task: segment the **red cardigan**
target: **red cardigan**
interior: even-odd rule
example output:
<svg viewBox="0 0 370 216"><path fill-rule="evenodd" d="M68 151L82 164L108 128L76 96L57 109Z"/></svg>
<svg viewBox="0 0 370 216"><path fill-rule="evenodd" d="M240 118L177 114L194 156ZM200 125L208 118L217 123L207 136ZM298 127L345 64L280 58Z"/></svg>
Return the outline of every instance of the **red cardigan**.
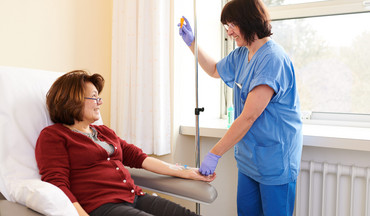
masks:
<svg viewBox="0 0 370 216"><path fill-rule="evenodd" d="M111 156L100 146L84 135L73 131L60 124L54 124L43 129L37 141L35 152L37 162L42 180L53 184L60 188L69 198L73 202L79 202L86 212L90 212L100 206L107 203L116 203L124 201L133 203L135 195L143 195L141 188L135 185L133 180L130 174L124 165L134 168L142 168L142 163L147 156L142 150L134 145L127 143L116 135L114 131L105 126L93 126L97 131L99 140L104 141L114 146L115 150Z"/></svg>

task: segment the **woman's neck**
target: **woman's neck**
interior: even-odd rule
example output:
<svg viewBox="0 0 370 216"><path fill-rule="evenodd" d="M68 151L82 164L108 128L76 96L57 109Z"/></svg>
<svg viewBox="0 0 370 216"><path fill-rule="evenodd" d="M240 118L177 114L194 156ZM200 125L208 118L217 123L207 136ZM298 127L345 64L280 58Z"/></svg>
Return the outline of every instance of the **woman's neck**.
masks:
<svg viewBox="0 0 370 216"><path fill-rule="evenodd" d="M71 125L64 125L67 127L71 129L77 130L84 133L92 133L92 130L90 128L90 124L89 124L82 122L76 122L75 120L75 124Z"/></svg>
<svg viewBox="0 0 370 216"><path fill-rule="evenodd" d="M270 37L266 37L261 39L256 38L256 40L249 45L245 46L248 48L249 53L248 57L248 61L250 61L254 55L264 44L270 40L271 40Z"/></svg>

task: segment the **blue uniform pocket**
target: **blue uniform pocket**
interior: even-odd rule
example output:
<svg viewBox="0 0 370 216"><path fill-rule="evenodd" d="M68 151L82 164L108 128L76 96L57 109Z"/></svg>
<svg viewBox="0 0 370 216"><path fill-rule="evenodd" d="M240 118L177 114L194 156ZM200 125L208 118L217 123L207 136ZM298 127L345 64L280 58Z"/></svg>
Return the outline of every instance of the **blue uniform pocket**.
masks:
<svg viewBox="0 0 370 216"><path fill-rule="evenodd" d="M282 145L280 144L274 144L276 145L268 146L255 146L256 162L257 169L261 176L277 176L281 175L284 171L283 155L282 150Z"/></svg>

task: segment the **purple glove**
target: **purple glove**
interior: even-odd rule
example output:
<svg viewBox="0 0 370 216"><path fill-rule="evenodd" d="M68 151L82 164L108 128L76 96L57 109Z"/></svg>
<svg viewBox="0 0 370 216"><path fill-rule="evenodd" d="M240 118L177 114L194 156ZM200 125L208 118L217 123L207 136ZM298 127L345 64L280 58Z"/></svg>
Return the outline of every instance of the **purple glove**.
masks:
<svg viewBox="0 0 370 216"><path fill-rule="evenodd" d="M199 171L201 174L207 176L213 174L216 168L219 158L221 158L221 156L214 154L210 152L208 152L208 153L205 157L202 163L201 164Z"/></svg>
<svg viewBox="0 0 370 216"><path fill-rule="evenodd" d="M185 23L181 29L180 25L181 26L180 22L178 25L179 29L179 33L182 37L185 43L189 46L191 45L191 44L194 40L194 35L192 31L192 29L187 19L183 16Z"/></svg>

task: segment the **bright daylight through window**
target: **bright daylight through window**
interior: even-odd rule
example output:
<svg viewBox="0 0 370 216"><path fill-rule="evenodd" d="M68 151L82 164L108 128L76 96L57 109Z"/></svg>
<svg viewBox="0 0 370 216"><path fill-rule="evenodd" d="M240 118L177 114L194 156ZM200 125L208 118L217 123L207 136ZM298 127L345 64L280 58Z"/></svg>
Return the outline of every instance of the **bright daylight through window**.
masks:
<svg viewBox="0 0 370 216"><path fill-rule="evenodd" d="M307 110L325 112L356 113L363 113L370 114L370 63L369 59L370 53L370 17L370 13L358 13L360 14L339 15L322 17L276 21L272 23L274 35L272 37L284 47L294 62L301 101L302 110Z"/></svg>
<svg viewBox="0 0 370 216"><path fill-rule="evenodd" d="M283 46L293 61L295 68L296 76L301 102L301 108L303 112L314 113L326 113L340 119L348 114L360 116L369 120L370 112L370 57L370 13L364 2L356 0L348 1L293 0L264 0L272 13L272 38ZM279 11L278 16L274 16L275 11ZM345 116L343 120L349 120Z"/></svg>

